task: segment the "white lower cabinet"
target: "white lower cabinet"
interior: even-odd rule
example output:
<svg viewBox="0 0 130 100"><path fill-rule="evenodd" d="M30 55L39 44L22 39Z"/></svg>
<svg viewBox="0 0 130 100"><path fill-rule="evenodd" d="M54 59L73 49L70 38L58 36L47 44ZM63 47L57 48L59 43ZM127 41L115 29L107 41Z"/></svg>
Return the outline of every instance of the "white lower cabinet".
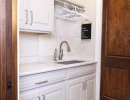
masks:
<svg viewBox="0 0 130 100"><path fill-rule="evenodd" d="M28 76L24 76L20 77L20 100L95 100L95 76L96 69L95 65L93 66L87 66L89 67L84 66L73 68L65 70L62 70L50 72L38 74L36 74ZM26 86L23 86L24 85Z"/></svg>
<svg viewBox="0 0 130 100"><path fill-rule="evenodd" d="M59 83L61 84L56 84L52 86L45 87L44 89L40 91L40 93L41 97L42 95L41 100L65 100L65 83Z"/></svg>
<svg viewBox="0 0 130 100"><path fill-rule="evenodd" d="M83 81L84 87L83 96L83 100L95 100L95 80L96 82L95 78L95 74L93 74L91 75L85 76L84 79L84 83Z"/></svg>
<svg viewBox="0 0 130 100"><path fill-rule="evenodd" d="M66 92L66 100L95 100L95 74L91 74L91 75L84 76L80 78L78 78L72 79L67 81Z"/></svg>
<svg viewBox="0 0 130 100"><path fill-rule="evenodd" d="M40 89L36 91L33 90L28 92L24 92L24 94L20 95L20 100L65 100L65 82L61 83L59 83L52 85L47 86Z"/></svg>
<svg viewBox="0 0 130 100"><path fill-rule="evenodd" d="M66 94L66 100L82 100L82 78L77 78L67 81L67 85Z"/></svg>
<svg viewBox="0 0 130 100"><path fill-rule="evenodd" d="M40 95L39 91L35 91L33 90L29 92L24 92L24 93L20 95L20 100L40 100Z"/></svg>

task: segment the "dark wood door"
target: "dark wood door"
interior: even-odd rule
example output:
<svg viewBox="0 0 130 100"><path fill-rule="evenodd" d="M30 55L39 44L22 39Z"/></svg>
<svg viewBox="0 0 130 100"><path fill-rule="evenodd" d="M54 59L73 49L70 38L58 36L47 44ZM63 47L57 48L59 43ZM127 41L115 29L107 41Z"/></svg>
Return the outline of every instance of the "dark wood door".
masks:
<svg viewBox="0 0 130 100"><path fill-rule="evenodd" d="M0 0L0 100L17 100L17 1L15 0ZM7 85L8 82L11 82L11 87L10 89Z"/></svg>
<svg viewBox="0 0 130 100"><path fill-rule="evenodd" d="M103 0L103 22L102 27L103 25L102 40L102 57L101 76L101 95L100 100L130 100L130 0Z"/></svg>

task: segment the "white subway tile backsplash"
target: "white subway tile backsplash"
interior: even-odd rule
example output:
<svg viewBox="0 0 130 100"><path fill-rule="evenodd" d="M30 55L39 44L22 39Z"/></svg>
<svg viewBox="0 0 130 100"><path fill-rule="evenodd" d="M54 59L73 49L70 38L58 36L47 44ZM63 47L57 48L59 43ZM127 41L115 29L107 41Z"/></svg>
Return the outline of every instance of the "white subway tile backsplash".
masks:
<svg viewBox="0 0 130 100"><path fill-rule="evenodd" d="M55 48L56 46L55 47L56 43L54 33L53 35L51 34L45 34L43 35L39 35L39 54L40 56L49 55L53 55L54 53Z"/></svg>
<svg viewBox="0 0 130 100"><path fill-rule="evenodd" d="M54 61L54 56L52 55L43 55L45 56L40 56L39 62L43 62Z"/></svg>
<svg viewBox="0 0 130 100"><path fill-rule="evenodd" d="M20 36L19 40L20 52L20 57L26 57L33 56L31 57L35 56L38 56L39 54L39 36L37 34L31 33L20 33L20 35L18 36Z"/></svg>
<svg viewBox="0 0 130 100"><path fill-rule="evenodd" d="M21 57L19 58L20 64L32 63L36 63L39 62L40 59L39 56L32 56L30 57Z"/></svg>

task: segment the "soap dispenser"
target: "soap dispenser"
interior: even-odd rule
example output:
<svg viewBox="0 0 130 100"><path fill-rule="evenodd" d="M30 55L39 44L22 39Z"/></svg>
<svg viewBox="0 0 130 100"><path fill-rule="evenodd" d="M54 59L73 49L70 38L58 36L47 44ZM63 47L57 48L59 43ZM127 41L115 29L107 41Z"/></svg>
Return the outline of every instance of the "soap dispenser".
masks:
<svg viewBox="0 0 130 100"><path fill-rule="evenodd" d="M57 49L55 49L54 54L54 61L57 61L58 54L57 53Z"/></svg>

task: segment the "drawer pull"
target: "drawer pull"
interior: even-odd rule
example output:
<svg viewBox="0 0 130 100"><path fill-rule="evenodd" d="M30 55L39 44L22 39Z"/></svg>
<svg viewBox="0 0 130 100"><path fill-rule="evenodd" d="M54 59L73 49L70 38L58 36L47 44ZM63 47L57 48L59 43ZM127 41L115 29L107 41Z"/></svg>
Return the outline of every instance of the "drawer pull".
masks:
<svg viewBox="0 0 130 100"><path fill-rule="evenodd" d="M39 84L47 83L49 81L47 80L45 81L34 83L38 85Z"/></svg>

